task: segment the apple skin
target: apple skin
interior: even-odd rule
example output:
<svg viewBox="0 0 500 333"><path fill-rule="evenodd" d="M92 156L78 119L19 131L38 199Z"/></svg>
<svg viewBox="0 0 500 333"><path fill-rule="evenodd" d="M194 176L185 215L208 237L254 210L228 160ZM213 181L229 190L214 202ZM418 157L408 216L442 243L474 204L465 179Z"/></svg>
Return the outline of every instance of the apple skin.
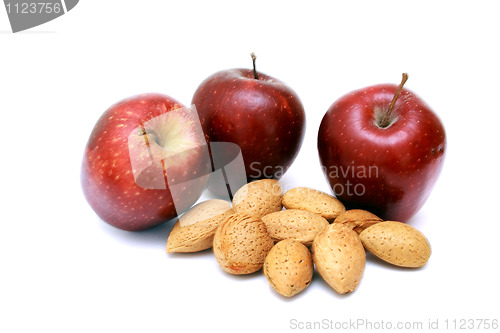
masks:
<svg viewBox="0 0 500 333"><path fill-rule="evenodd" d="M202 82L193 96L192 103L197 109L207 142L232 142L240 147L246 171L247 181L266 178L280 179L293 162L298 153L303 140L305 123L305 113L299 97L293 90L281 81L259 72L256 80L252 69L230 69L217 72Z"/></svg>
<svg viewBox="0 0 500 333"><path fill-rule="evenodd" d="M388 108L399 86L388 84L381 84L354 91L342 97L332 104L322 120L318 134L318 149L321 165L334 194L349 208L359 208L369 210L384 219L406 222L423 206L439 176L444 162L446 146L446 137L443 125L434 112L419 97L404 88L395 103L391 116L391 125L382 129L377 123Z"/></svg>
<svg viewBox="0 0 500 333"><path fill-rule="evenodd" d="M208 152L201 128L198 132L198 143L183 151L168 154L158 143L161 139L159 132L165 137L170 129L158 119L168 119L171 124L173 119L183 121L182 104L163 94L142 94L125 99L113 105L100 117L93 130L86 146L81 171L81 183L84 195L90 205L102 220L120 229L131 231L145 230L160 224L176 216L196 202L205 186L208 177L200 177L210 165ZM175 202L170 188L174 185L195 179L182 191L176 190ZM179 129L187 134L190 130L189 125ZM142 128L146 129L148 134L141 134L136 131ZM194 126L192 134L196 138ZM155 134L148 133L154 129ZM147 137L148 145L144 144ZM174 161L179 163L171 163L167 161Z"/></svg>

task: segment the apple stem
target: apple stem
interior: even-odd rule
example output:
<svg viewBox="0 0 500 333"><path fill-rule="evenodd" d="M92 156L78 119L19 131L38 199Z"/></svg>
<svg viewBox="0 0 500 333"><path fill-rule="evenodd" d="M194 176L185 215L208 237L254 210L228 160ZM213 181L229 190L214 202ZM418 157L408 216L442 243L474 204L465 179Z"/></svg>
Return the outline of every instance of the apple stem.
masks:
<svg viewBox="0 0 500 333"><path fill-rule="evenodd" d="M390 117L393 110L395 104L398 98L402 91L404 85L408 79L408 74L403 72L402 76L402 80L398 87L398 88L391 102L387 111L382 119L378 125L382 128L386 128L390 123Z"/></svg>
<svg viewBox="0 0 500 333"><path fill-rule="evenodd" d="M162 146L163 144L161 138L156 131L148 129L144 129L146 128L141 124L141 129L139 129L138 134L140 136L144 136L146 143L148 146L149 148L150 143L147 137L148 133L152 135L154 140L158 145Z"/></svg>
<svg viewBox="0 0 500 333"><path fill-rule="evenodd" d="M253 67L254 79L258 80L259 78L258 79L258 74L256 70L256 57L254 53L252 51L251 56L253 64Z"/></svg>
<svg viewBox="0 0 500 333"><path fill-rule="evenodd" d="M140 124L141 128L138 133L139 136L143 136L145 141L145 142L148 152L150 160L152 161L154 160L153 155L151 149L150 143L147 136L147 131L142 123Z"/></svg>

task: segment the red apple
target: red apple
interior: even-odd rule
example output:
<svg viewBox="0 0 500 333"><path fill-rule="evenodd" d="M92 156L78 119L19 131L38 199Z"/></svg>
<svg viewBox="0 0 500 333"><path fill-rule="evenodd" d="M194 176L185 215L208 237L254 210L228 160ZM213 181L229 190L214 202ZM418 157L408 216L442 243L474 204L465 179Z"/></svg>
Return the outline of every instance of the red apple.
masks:
<svg viewBox="0 0 500 333"><path fill-rule="evenodd" d="M113 226L126 230L144 230L157 225L176 216L189 207L198 199L205 186L210 169L210 161L206 142L196 113L184 107L174 99L160 94L142 94L125 99L110 107L97 122L90 136L85 151L81 173L81 182L85 197L98 216Z"/></svg>
<svg viewBox="0 0 500 333"><path fill-rule="evenodd" d="M240 147L248 181L265 178L272 178L279 179L286 171L294 160L300 148L303 138L305 122L305 115L303 107L297 94L286 84L270 76L255 71L255 56L251 54L254 61L254 69L230 69L217 72L202 82L194 94L192 102L197 109L207 142L230 142ZM218 156L222 160L231 160L231 156ZM234 151L227 154L234 155Z"/></svg>
<svg viewBox="0 0 500 333"><path fill-rule="evenodd" d="M434 112L415 94L402 88L408 76L403 73L403 81L399 86L388 84L377 85L354 91L342 97L331 106L322 120L318 135L318 150L323 170L335 195L350 208L361 208L371 211L386 220L407 221L421 208L427 199L441 171L445 155L446 145L445 131L441 122Z"/></svg>

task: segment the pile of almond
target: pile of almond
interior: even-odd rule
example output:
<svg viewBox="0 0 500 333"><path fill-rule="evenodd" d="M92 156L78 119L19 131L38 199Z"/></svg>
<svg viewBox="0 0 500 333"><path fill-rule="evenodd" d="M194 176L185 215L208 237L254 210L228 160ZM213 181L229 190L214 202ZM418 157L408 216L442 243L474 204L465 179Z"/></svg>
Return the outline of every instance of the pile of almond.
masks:
<svg viewBox="0 0 500 333"><path fill-rule="evenodd" d="M235 194L231 206L227 201L214 199L197 204L179 218L172 230L167 241L167 252L195 252L213 248L213 252L221 268L231 274L250 274L262 269L271 286L283 296L290 297L304 290L312 280L314 267L327 284L340 294L354 291L362 279L366 261L365 249L386 262L401 267L420 267L426 264L431 254L430 244L422 233L409 225L400 222L384 221L372 213L362 210L346 210L341 202L327 193L304 187L294 188L284 193L278 181L266 179L252 182L239 189Z"/></svg>

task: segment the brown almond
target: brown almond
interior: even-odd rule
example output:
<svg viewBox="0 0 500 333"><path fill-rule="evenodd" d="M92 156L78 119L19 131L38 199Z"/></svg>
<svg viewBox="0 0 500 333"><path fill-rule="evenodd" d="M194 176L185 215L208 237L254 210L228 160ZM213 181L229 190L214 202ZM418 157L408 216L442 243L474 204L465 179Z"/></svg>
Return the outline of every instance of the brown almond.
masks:
<svg viewBox="0 0 500 333"><path fill-rule="evenodd" d="M429 243L425 236L419 231L413 227L401 222L391 221L385 221L373 225L361 232L360 237L365 248L379 258L394 265L402 267L420 267L426 264L430 257L431 253L431 248Z"/></svg>
<svg viewBox="0 0 500 333"><path fill-rule="evenodd" d="M238 212L231 215L224 221L219 226L216 231L213 243L213 248L216 259L222 269L228 273L240 275L243 274L249 274L258 271L263 265L266 256L274 244L266 229L264 222L259 218L244 212Z"/></svg>
<svg viewBox="0 0 500 333"><path fill-rule="evenodd" d="M167 240L167 245L166 247L167 253L180 252L198 252L212 247L213 239L218 225L230 215L235 212L234 211L228 201L212 199L200 203L194 206L180 217L172 229Z"/></svg>
<svg viewBox="0 0 500 333"><path fill-rule="evenodd" d="M287 209L299 209L309 211L320 215L329 221L331 221L344 212L345 212L345 207L340 201L333 196L321 191L305 187L298 187L290 190L285 193L282 200L283 206Z"/></svg>
<svg viewBox="0 0 500 333"><path fill-rule="evenodd" d="M307 247L298 241L291 239L286 239L275 244L266 257L263 268L263 272L271 286L279 293L287 298L295 295L303 290L310 284L313 274L313 265L311 253Z"/></svg>
<svg viewBox="0 0 500 333"><path fill-rule="evenodd" d="M263 179L261 180L254 181L243 186L234 194L233 201L233 207L236 212L244 212L257 217L262 217L268 214L282 209L281 200L283 195L281 186L277 180L271 179Z"/></svg>
<svg viewBox="0 0 500 333"><path fill-rule="evenodd" d="M340 294L354 291L359 284L363 275L366 261L366 254L358 234L351 229L342 224L338 224L334 223L325 228L315 239L312 246L312 254L314 263L319 274L334 290Z"/></svg>
<svg viewBox="0 0 500 333"><path fill-rule="evenodd" d="M276 242L286 239L293 239L298 241L307 246L310 246L316 237L325 227L329 225L328 221L319 215L304 210L292 209L278 211L267 215L262 218L272 239Z"/></svg>
<svg viewBox="0 0 500 333"><path fill-rule="evenodd" d="M357 209L351 209L353 210L348 210L338 216L334 221L334 223L340 223L344 224L355 231L359 234L364 230L370 226L383 221L383 220L374 214L365 210Z"/></svg>

